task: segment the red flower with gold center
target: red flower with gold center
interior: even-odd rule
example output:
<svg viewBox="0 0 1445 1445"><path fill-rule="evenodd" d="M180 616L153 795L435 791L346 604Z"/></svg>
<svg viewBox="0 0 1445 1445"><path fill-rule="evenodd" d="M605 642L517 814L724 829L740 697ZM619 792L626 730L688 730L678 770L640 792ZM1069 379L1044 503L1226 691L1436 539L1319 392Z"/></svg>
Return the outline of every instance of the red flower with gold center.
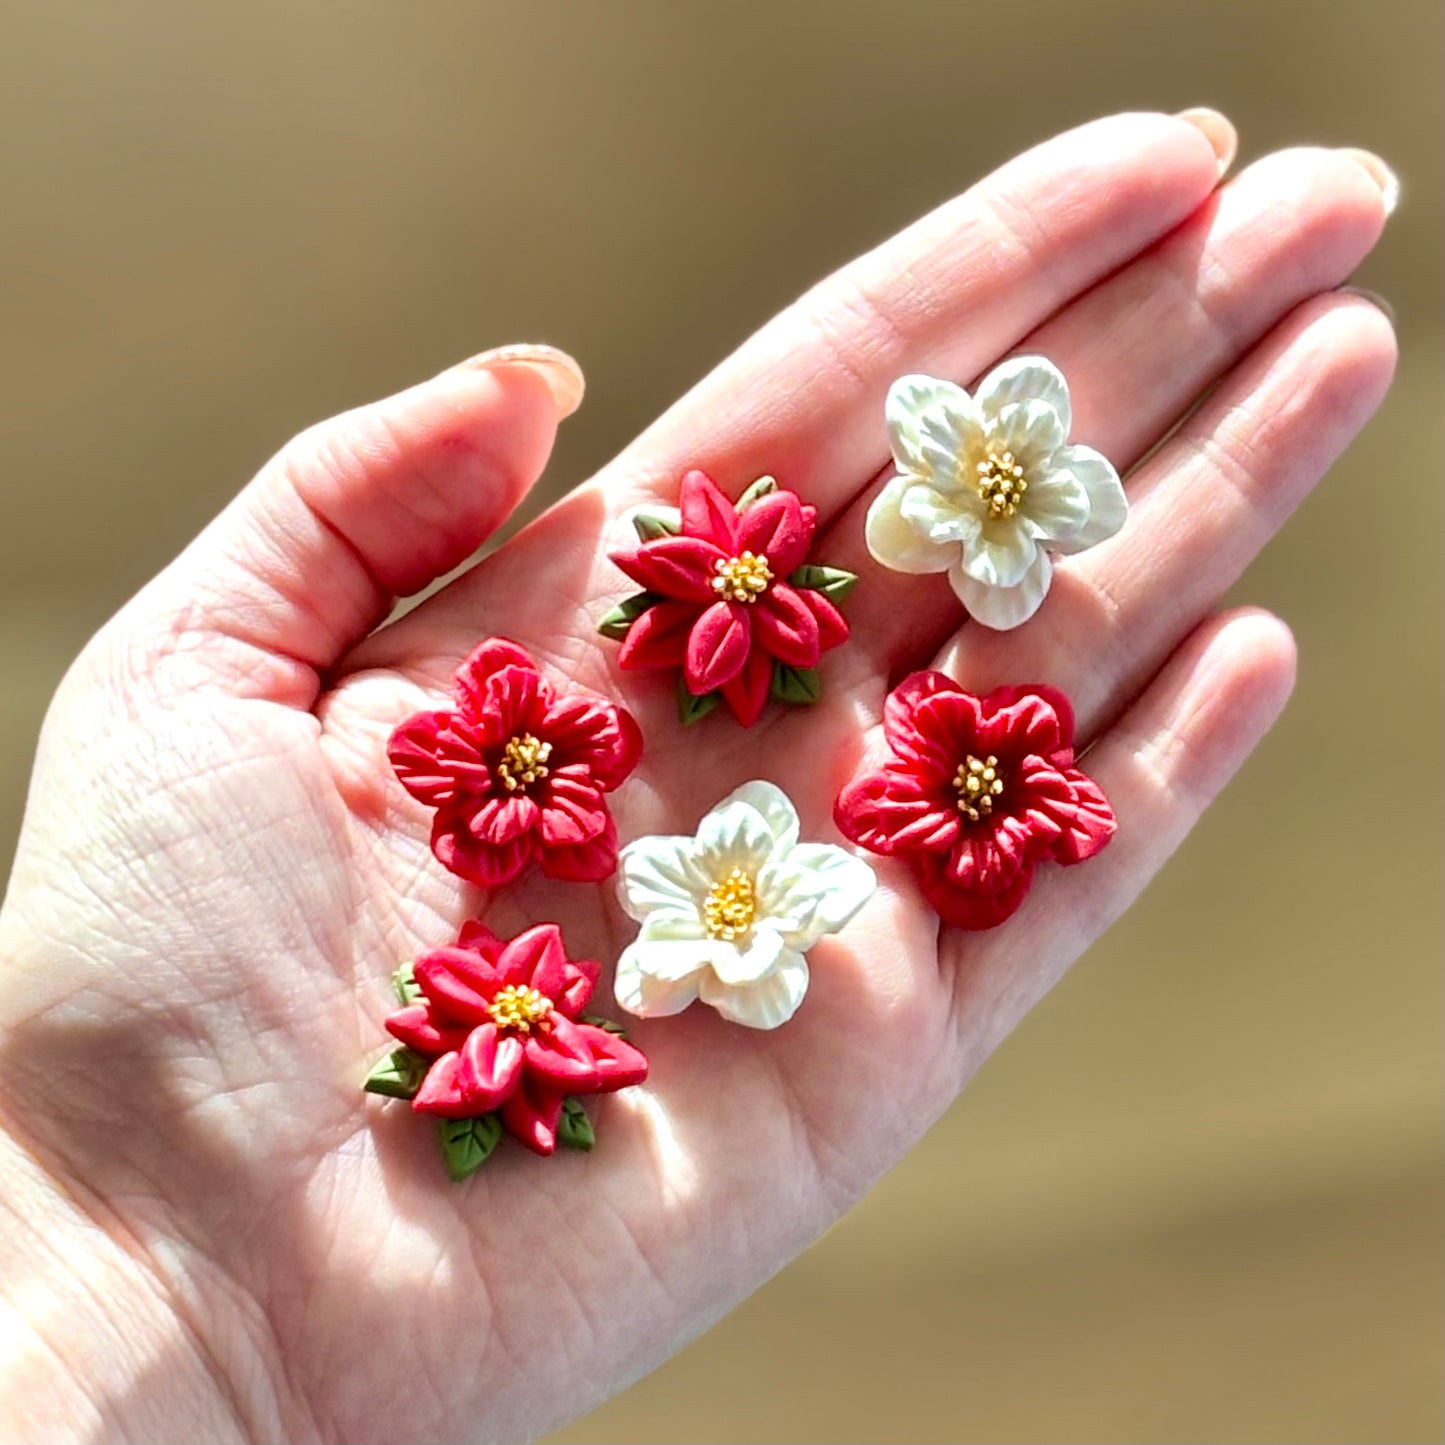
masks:
<svg viewBox="0 0 1445 1445"><path fill-rule="evenodd" d="M891 755L880 769L860 773L844 787L835 804L835 822L846 837L875 853L902 858L911 865L930 904L945 922L967 930L993 927L1008 917L1022 904L1040 860L1076 865L1099 851L1114 833L1117 820L1100 786L1074 766L1072 706L1063 694L1048 686L1005 687L979 699L938 672L918 672L905 679L885 700L884 733Z"/></svg>
<svg viewBox="0 0 1445 1445"><path fill-rule="evenodd" d="M512 642L490 638L470 655L454 677L454 707L415 714L395 729L387 754L405 789L435 811L431 838L434 854L449 870L482 887L510 882L534 859L548 877L596 882L616 870L617 834L604 795L617 787L635 767L641 753L642 737L629 712L603 699L579 692L560 693L541 675L531 657Z"/></svg>
<svg viewBox="0 0 1445 1445"><path fill-rule="evenodd" d="M806 563L818 517L815 509L768 478L759 479L734 505L704 473L693 470L682 479L679 512L640 513L633 521L643 541L636 549L612 554L612 561L644 589L605 617L598 630L622 641L619 664L627 670L682 669L681 713L685 722L694 721L722 699L743 726L756 723L770 695L785 702L816 702L820 689L815 669L822 654L847 639L850 628L836 605L856 581L852 573Z"/></svg>

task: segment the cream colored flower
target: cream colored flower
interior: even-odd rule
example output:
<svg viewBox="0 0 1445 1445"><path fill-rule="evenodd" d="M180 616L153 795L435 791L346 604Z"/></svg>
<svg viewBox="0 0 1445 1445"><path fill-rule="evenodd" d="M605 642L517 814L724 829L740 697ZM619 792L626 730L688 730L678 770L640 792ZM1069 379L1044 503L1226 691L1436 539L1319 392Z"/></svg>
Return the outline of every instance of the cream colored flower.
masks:
<svg viewBox="0 0 1445 1445"><path fill-rule="evenodd" d="M971 615L990 628L1010 629L1031 618L1046 596L1052 576L1050 553L1075 554L1114 535L1124 524L1128 508L1117 471L1102 455L1088 447L1066 444L1072 416L1066 382L1058 369L1042 357L1021 357L1004 362L984 379L973 395L953 383L920 375L903 376L890 389L885 413L897 472L868 510L866 537L871 555L884 566L908 573L948 572L951 585Z"/></svg>
<svg viewBox="0 0 1445 1445"><path fill-rule="evenodd" d="M805 954L821 937L839 931L867 901L877 883L871 867L839 846L799 843L799 818L789 798L772 783L756 780L740 787L703 817L696 836L646 836L620 852L619 893L623 909L643 926L638 937L624 952L616 969L615 994L619 1006L643 1017L676 1014L699 997L729 1020L759 1029L773 1029L791 1018L803 1001L810 977Z"/></svg>

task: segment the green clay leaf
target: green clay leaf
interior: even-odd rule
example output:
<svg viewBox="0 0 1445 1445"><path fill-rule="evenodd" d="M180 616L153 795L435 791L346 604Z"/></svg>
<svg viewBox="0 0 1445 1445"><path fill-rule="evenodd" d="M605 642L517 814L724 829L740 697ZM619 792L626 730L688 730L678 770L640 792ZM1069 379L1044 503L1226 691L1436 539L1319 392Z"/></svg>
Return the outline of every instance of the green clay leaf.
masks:
<svg viewBox="0 0 1445 1445"><path fill-rule="evenodd" d="M595 1145L595 1131L584 1108L575 1097L564 1098L557 1130L557 1141L566 1147L589 1152Z"/></svg>
<svg viewBox="0 0 1445 1445"><path fill-rule="evenodd" d="M857 575L842 569L805 563L789 576L788 581L793 586L820 591L835 603L842 601L859 581Z"/></svg>
<svg viewBox="0 0 1445 1445"><path fill-rule="evenodd" d="M748 487L739 498L736 504L736 510L741 513L765 496L776 490L778 485L775 478L767 475L759 478Z"/></svg>
<svg viewBox="0 0 1445 1445"><path fill-rule="evenodd" d="M665 537L679 535L680 526L668 519L649 513L640 511L632 514L631 521L641 541L645 543Z"/></svg>
<svg viewBox="0 0 1445 1445"><path fill-rule="evenodd" d="M623 640L638 616L663 599L657 594L645 591L630 596L603 616L597 625L597 633L614 640Z"/></svg>
<svg viewBox="0 0 1445 1445"><path fill-rule="evenodd" d="M488 1113L475 1118L465 1119L444 1119L440 1121L439 1136L442 1151L450 1177L456 1181L464 1180L482 1166L491 1155L502 1135L502 1125L496 1113Z"/></svg>
<svg viewBox="0 0 1445 1445"><path fill-rule="evenodd" d="M821 680L817 669L801 669L778 663L774 664L770 692L775 699L798 705L810 705L817 702L821 696Z"/></svg>
<svg viewBox="0 0 1445 1445"><path fill-rule="evenodd" d="M392 981L397 996L404 1007L420 1002L423 996L420 987L416 982L413 965L408 962L394 973Z"/></svg>
<svg viewBox="0 0 1445 1445"><path fill-rule="evenodd" d="M579 1019L583 1022L625 1039L627 1035L625 1029L617 1022L595 1014L582 1014Z"/></svg>
<svg viewBox="0 0 1445 1445"><path fill-rule="evenodd" d="M694 695L688 690L684 679L679 678L677 699L679 719L684 726L691 726L709 714L719 703L722 694L716 691L701 695Z"/></svg>
<svg viewBox="0 0 1445 1445"><path fill-rule="evenodd" d="M375 1063L362 1086L365 1091L389 1097L409 1100L417 1094L427 1069L427 1061L409 1048L398 1048Z"/></svg>

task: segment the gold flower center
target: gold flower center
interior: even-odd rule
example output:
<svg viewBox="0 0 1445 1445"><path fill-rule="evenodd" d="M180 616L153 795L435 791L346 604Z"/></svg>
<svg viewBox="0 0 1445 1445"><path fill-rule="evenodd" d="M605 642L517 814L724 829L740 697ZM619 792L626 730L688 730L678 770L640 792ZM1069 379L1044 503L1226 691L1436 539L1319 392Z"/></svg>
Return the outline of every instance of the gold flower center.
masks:
<svg viewBox="0 0 1445 1445"><path fill-rule="evenodd" d="M510 985L498 990L489 1007L490 1015L498 1028L517 1030L529 1034L534 1024L543 1030L553 1007L553 1001L534 987Z"/></svg>
<svg viewBox="0 0 1445 1445"><path fill-rule="evenodd" d="M983 759L969 754L955 773L954 786L958 792L957 809L975 823L992 812L994 799L1002 794L1004 785L998 771L998 758L991 755Z"/></svg>
<svg viewBox="0 0 1445 1445"><path fill-rule="evenodd" d="M707 931L710 937L732 942L744 935L752 928L756 911L756 898L753 880L739 868L733 868L728 875L713 887L704 905L704 912Z"/></svg>
<svg viewBox="0 0 1445 1445"><path fill-rule="evenodd" d="M545 765L552 752L552 745L528 733L509 738L495 770L507 792L523 791L528 786L547 776L549 770Z"/></svg>
<svg viewBox="0 0 1445 1445"><path fill-rule="evenodd" d="M740 555L715 562L714 567L717 574L712 580L712 588L722 599L751 604L764 592L773 578L766 555L743 551Z"/></svg>
<svg viewBox="0 0 1445 1445"><path fill-rule="evenodd" d="M1010 451L997 452L990 450L985 459L977 464L979 493L988 506L990 519L1010 518L1016 514L1028 489L1028 484L1023 470Z"/></svg>

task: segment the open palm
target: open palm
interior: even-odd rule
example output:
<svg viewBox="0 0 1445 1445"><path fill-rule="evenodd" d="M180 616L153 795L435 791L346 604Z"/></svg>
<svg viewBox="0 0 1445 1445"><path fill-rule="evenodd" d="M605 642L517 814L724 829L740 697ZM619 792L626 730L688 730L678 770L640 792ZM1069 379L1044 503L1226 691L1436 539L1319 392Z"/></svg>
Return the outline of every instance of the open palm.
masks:
<svg viewBox="0 0 1445 1445"><path fill-rule="evenodd" d="M497 354L317 428L292 442L206 533L99 634L65 681L48 718L0 942L7 963L1 1103L17 1217L0 1248L0 1283L43 1278L20 1313L31 1387L9 1434L377 1440L526 1435L566 1421L666 1356L806 1245L919 1137L1003 1036L1153 875L1284 705L1294 669L1288 630L1265 614L1211 615L1225 590L1363 424L1389 383L1394 340L1379 310L1335 289L1375 243L1386 213L1380 186L1346 153L1301 150L1269 157L1218 189L1218 156L1196 126L1160 115L1101 121L1039 147L825 282L765 328L596 477L419 608L375 631L393 603L457 566L508 516L543 468L571 381L563 361ZM359 1092L366 1067L384 1047L390 972L479 914L503 937L544 919L560 922L570 953L611 963L632 934L610 887L527 879L483 897L430 856L426 813L397 786L383 755L394 724L440 699L456 663L486 634L520 640L548 673L624 702L647 739L642 764L612 800L621 836L690 831L707 807L750 777L777 781L799 806L805 838L836 841L830 804L865 748L890 681L932 661L979 692L1005 681L1053 683L1075 698L1081 747L1119 814L1119 837L1087 867L1043 872L1020 914L991 934L942 933L905 871L879 861L880 890L847 930L812 951L812 989L797 1018L772 1034L742 1030L697 1005L681 1017L628 1024L652 1064L648 1083L597 1105L598 1150L543 1160L508 1144L465 1186L447 1182L427 1123ZM883 573L863 550L863 514L887 471L882 396L906 370L969 381L1014 349L1047 354L1070 378L1075 438L1128 467L1133 516L1121 537L1063 567L1039 616L1014 634L968 626L942 579ZM740 728L720 712L683 732L668 679L620 673L594 622L630 586L606 559L628 506L675 499L679 476L696 465L732 494L767 472L820 508L816 558L863 574L847 605L853 640L824 660L824 702ZM593 1007L611 1013L607 966Z"/></svg>

